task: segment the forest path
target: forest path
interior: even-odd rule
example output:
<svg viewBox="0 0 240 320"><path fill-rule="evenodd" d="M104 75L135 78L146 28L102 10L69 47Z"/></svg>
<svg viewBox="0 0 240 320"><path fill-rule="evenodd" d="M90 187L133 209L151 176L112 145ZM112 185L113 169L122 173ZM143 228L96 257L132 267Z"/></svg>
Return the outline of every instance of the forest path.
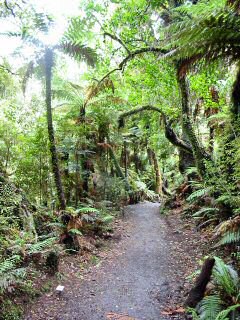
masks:
<svg viewBox="0 0 240 320"><path fill-rule="evenodd" d="M27 316L25 320L36 319L53 320L99 320L103 319L116 320L155 320L170 319L161 313L161 306L169 299L169 283L168 279L170 264L168 260L170 248L167 235L171 230L166 218L160 215L158 203L145 202L140 204L129 206L125 208L125 215L124 219L130 227L128 231L128 236L113 244L113 253L112 258L105 260L89 274L87 279L85 278L76 282L65 284L65 288L64 292L55 305L49 305L46 299L41 302L41 297L39 303L40 305Z"/></svg>

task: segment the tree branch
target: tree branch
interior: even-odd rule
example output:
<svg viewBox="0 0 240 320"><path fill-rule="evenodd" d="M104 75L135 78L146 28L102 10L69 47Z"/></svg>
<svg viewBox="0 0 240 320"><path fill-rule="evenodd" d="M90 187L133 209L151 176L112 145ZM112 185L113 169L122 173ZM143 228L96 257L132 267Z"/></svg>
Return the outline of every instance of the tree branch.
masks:
<svg viewBox="0 0 240 320"><path fill-rule="evenodd" d="M104 32L104 37L107 36L121 44L121 45L127 52L128 54L132 53L130 51L120 38L119 38L116 36L108 32Z"/></svg>
<svg viewBox="0 0 240 320"><path fill-rule="evenodd" d="M17 73L12 72L9 68L3 65L0 65L0 69L2 69L6 71L12 75L20 75Z"/></svg>
<svg viewBox="0 0 240 320"><path fill-rule="evenodd" d="M167 121L165 116L164 120L165 126L165 137L174 145L182 149L191 154L193 154L193 151L191 146L183 140L178 137L176 133L175 133L173 129Z"/></svg>
<svg viewBox="0 0 240 320"><path fill-rule="evenodd" d="M8 4L7 0L4 0L4 4L7 10L10 11L14 18L16 17L16 16L13 10Z"/></svg>
<svg viewBox="0 0 240 320"><path fill-rule="evenodd" d="M128 117L141 112L151 110L157 112L161 114L164 120L165 130L165 136L173 145L186 151L191 154L193 153L192 147L177 136L177 135L172 128L170 124L167 120L167 118L160 108L149 105L147 105L122 113L119 117L119 127L123 127L124 125L124 118Z"/></svg>
<svg viewBox="0 0 240 320"><path fill-rule="evenodd" d="M155 47L144 47L146 48L141 48L129 53L120 63L118 66L110 71L105 75L103 77L99 82L99 84L103 82L107 77L116 71L120 71L123 70L124 66L131 60L136 56L141 54L149 52L156 53L166 54L169 52L166 50L161 48Z"/></svg>
<svg viewBox="0 0 240 320"><path fill-rule="evenodd" d="M150 110L158 112L162 114L163 116L163 113L161 109L160 108L149 105L145 105L147 106L138 107L140 108L135 109L125 112L120 115L119 120L123 120L125 118L130 116L141 112L144 111Z"/></svg>

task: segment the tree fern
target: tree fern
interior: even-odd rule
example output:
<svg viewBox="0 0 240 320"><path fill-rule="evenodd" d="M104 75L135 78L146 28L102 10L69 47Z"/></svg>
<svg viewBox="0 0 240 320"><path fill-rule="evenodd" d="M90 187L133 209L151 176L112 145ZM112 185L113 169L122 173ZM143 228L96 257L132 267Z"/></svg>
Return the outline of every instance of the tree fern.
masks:
<svg viewBox="0 0 240 320"><path fill-rule="evenodd" d="M226 6L226 2L222 0L212 0L207 2L203 1L199 1L196 5L189 6L189 5L182 6L174 11L180 16L168 29L168 34L171 33L172 39L170 47L175 49L173 56L183 59L182 72L186 72L188 66L203 58L208 59L214 59L220 57L227 57L233 60L238 60L240 56L239 44L240 40L239 32L240 18L232 6ZM170 40L167 38L168 44Z"/></svg>

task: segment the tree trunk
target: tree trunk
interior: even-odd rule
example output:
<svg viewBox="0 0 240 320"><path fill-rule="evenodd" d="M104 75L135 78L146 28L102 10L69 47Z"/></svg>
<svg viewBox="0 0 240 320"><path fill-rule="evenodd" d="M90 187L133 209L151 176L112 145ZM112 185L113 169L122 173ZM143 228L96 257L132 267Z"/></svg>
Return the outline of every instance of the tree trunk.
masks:
<svg viewBox="0 0 240 320"><path fill-rule="evenodd" d="M65 196L64 194L61 177L60 173L59 164L56 147L55 140L53 124L52 115L52 109L51 104L52 106L51 89L52 68L53 66L53 53L52 49L48 48L46 48L45 53L45 67L46 89L46 106L47 112L48 134L50 146L50 150L52 163L52 168L56 187L57 191L59 206L61 210L65 210L66 206Z"/></svg>
<svg viewBox="0 0 240 320"><path fill-rule="evenodd" d="M79 157L78 150L76 150L75 155L75 165L76 163L75 172L75 205L77 208L79 200L82 192L81 181L79 166Z"/></svg>
<svg viewBox="0 0 240 320"><path fill-rule="evenodd" d="M195 165L195 161L194 157L192 153L189 153L184 150L180 148L179 149L179 170L182 175L186 174L186 170L190 167L194 167Z"/></svg>
<svg viewBox="0 0 240 320"><path fill-rule="evenodd" d="M124 166L125 174L125 178L127 178L128 174L127 170L128 168L128 163L127 148L127 143L128 142L124 141Z"/></svg>
<svg viewBox="0 0 240 320"><path fill-rule="evenodd" d="M240 109L240 67L239 67L235 81L233 86L232 95L232 105L231 110L232 118L234 122L239 121Z"/></svg>
<svg viewBox="0 0 240 320"><path fill-rule="evenodd" d="M123 171L122 170L116 157L112 147L109 143L108 146L109 144L108 151L109 149L109 154L113 161L117 174L120 178L122 178L125 183L126 190L129 191L131 190L131 188L127 179L125 176Z"/></svg>
<svg viewBox="0 0 240 320"><path fill-rule="evenodd" d="M81 161L82 173L82 180L83 192L85 196L87 196L89 191L89 181L90 173L89 169L88 162L87 154L83 154L82 157Z"/></svg>
<svg viewBox="0 0 240 320"><path fill-rule="evenodd" d="M185 303L186 306L194 308L199 302L203 299L206 288L207 285L210 280L213 268L215 263L215 259L213 258L208 258L204 263L200 274L197 278L194 286L189 293L188 297Z"/></svg>
<svg viewBox="0 0 240 320"><path fill-rule="evenodd" d="M193 151L194 157L198 170L198 171L201 176L204 176L206 172L205 161L210 159L209 155L207 154L202 146L200 146L199 142L195 134L192 123L190 118L189 101L189 87L186 76L185 75L183 76L179 76L178 79L179 86L182 98L182 122L183 130L191 144Z"/></svg>
<svg viewBox="0 0 240 320"><path fill-rule="evenodd" d="M158 195L162 195L163 186L161 172L159 165L159 163L156 154L154 150L150 148L147 149L148 153L151 160L150 161L153 166L155 175L155 191Z"/></svg>

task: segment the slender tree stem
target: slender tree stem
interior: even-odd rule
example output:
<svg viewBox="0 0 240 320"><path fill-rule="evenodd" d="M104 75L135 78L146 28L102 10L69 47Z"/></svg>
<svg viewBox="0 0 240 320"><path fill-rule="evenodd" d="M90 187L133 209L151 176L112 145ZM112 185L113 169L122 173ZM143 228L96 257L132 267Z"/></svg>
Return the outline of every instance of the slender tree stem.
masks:
<svg viewBox="0 0 240 320"><path fill-rule="evenodd" d="M65 196L64 194L61 177L59 166L59 164L56 147L52 116L52 108L51 85L52 72L53 62L53 53L52 49L48 48L46 48L45 55L45 66L46 88L46 106L47 112L48 134L50 146L50 150L52 163L52 168L57 192L60 210L65 210L66 206Z"/></svg>

